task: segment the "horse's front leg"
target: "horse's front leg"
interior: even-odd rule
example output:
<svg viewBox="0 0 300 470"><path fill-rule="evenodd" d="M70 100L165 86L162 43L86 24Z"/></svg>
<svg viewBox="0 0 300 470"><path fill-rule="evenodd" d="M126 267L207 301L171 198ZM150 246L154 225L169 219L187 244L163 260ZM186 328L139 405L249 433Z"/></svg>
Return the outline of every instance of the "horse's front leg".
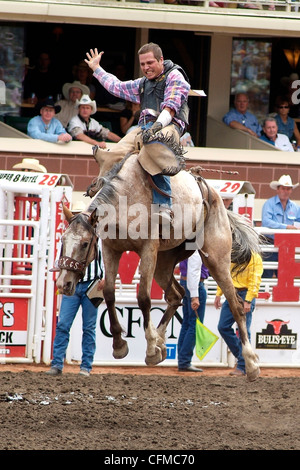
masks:
<svg viewBox="0 0 300 470"><path fill-rule="evenodd" d="M122 253L112 252L103 248L103 255L105 267L105 285L103 291L104 297L107 307L110 323L110 329L113 339L113 357L116 359L121 359L128 355L128 346L126 341L122 337L123 331L118 319L115 306L115 282L118 270L119 263Z"/></svg>
<svg viewBox="0 0 300 470"><path fill-rule="evenodd" d="M158 346L160 346L165 354L164 359L166 358L167 352L165 344L166 342L166 333L167 327L178 307L182 306L182 299L185 294L185 290L176 280L173 274L179 249L176 249L158 253L157 262L154 277L159 286L165 291L165 299L168 305L157 328L159 336Z"/></svg>
<svg viewBox="0 0 300 470"><path fill-rule="evenodd" d="M157 253L155 249L151 249L144 250L142 255L139 269L140 277L139 289L137 298L139 307L143 314L145 335L147 345L145 361L147 365L155 365L161 362L166 356L166 354L158 344L159 336L153 324L150 316L151 302L151 288L155 266L156 264Z"/></svg>

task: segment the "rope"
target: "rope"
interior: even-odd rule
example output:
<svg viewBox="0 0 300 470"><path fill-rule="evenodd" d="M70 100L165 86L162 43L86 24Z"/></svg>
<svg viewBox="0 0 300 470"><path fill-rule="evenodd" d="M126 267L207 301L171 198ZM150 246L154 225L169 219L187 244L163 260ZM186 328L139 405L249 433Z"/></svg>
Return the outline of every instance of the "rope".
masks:
<svg viewBox="0 0 300 470"><path fill-rule="evenodd" d="M193 167L186 171L190 171L191 173L195 173L199 175L202 172L213 172L217 173L234 174L239 174L239 172L237 171L224 170L210 169L205 169L199 166L195 166L197 167Z"/></svg>

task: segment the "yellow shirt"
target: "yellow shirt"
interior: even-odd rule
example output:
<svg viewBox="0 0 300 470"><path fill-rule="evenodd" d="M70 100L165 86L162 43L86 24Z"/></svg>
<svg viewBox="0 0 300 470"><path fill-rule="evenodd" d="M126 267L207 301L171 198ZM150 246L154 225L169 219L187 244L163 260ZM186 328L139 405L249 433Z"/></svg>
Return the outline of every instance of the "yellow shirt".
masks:
<svg viewBox="0 0 300 470"><path fill-rule="evenodd" d="M246 288L247 292L245 300L251 302L254 298L258 297L258 294L261 281L261 277L263 272L263 264L261 256L258 253L252 254L250 261L245 270L240 273L232 273L232 279L233 283L236 288ZM218 285L217 290L216 296L222 296L222 291ZM231 272L235 264L231 263Z"/></svg>

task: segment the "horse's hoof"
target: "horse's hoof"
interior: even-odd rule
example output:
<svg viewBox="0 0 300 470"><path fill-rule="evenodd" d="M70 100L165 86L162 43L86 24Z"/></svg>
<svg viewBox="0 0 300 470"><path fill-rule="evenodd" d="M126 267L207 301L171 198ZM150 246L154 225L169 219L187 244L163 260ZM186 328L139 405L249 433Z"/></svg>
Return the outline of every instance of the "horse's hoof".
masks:
<svg viewBox="0 0 300 470"><path fill-rule="evenodd" d="M160 362L163 362L167 357L167 349L165 345L163 344L161 347L162 361Z"/></svg>
<svg viewBox="0 0 300 470"><path fill-rule="evenodd" d="M145 361L146 365L151 366L157 365L158 363L162 362L162 352L160 348L156 346L155 350L155 354L152 356L147 355L145 359Z"/></svg>
<svg viewBox="0 0 300 470"><path fill-rule="evenodd" d="M259 377L260 373L260 369L258 366L257 369L250 371L252 372L247 372L247 380L251 382L256 380Z"/></svg>
<svg viewBox="0 0 300 470"><path fill-rule="evenodd" d="M117 349L113 349L113 357L116 359L121 359L127 356L128 352L129 352L129 348L128 347L127 342L124 342L123 346L121 348Z"/></svg>

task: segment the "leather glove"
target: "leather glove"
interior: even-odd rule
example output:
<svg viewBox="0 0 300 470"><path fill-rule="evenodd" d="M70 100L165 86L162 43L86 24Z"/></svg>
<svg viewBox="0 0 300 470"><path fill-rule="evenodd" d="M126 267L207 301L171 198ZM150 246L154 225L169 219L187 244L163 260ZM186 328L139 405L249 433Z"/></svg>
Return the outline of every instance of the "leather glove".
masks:
<svg viewBox="0 0 300 470"><path fill-rule="evenodd" d="M143 140L148 140L152 137L158 132L163 128L161 127L163 127L161 123L156 121L151 127L143 132Z"/></svg>

